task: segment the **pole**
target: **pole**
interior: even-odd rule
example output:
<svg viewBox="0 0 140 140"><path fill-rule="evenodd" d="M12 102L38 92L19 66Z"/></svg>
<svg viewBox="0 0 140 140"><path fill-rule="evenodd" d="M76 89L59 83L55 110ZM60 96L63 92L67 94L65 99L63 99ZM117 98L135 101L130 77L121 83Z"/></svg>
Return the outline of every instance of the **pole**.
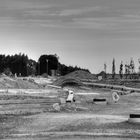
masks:
<svg viewBox="0 0 140 140"><path fill-rule="evenodd" d="M48 71L48 59L46 59L47 65L47 73L49 76Z"/></svg>
<svg viewBox="0 0 140 140"><path fill-rule="evenodd" d="M40 61L38 61L38 75L40 75Z"/></svg>

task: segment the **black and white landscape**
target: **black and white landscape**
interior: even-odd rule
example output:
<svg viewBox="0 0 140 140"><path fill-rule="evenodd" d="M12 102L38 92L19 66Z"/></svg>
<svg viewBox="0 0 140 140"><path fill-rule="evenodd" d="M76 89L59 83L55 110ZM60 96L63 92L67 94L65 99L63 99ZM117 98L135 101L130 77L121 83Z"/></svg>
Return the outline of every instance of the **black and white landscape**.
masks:
<svg viewBox="0 0 140 140"><path fill-rule="evenodd" d="M136 140L140 139L140 46L140 0L0 0L0 93L0 139L7 140L85 140L89 140L93 139L98 140Z"/></svg>

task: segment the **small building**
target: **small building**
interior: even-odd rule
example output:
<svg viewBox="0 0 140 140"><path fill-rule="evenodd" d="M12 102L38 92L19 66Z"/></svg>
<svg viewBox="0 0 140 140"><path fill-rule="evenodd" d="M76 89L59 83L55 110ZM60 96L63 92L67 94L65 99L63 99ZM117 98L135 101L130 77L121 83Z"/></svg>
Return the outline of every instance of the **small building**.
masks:
<svg viewBox="0 0 140 140"><path fill-rule="evenodd" d="M103 78L103 77L99 75L98 78L98 80L102 80Z"/></svg>
<svg viewBox="0 0 140 140"><path fill-rule="evenodd" d="M101 80L106 79L106 73L103 71L102 71L98 74L97 75L98 80Z"/></svg>

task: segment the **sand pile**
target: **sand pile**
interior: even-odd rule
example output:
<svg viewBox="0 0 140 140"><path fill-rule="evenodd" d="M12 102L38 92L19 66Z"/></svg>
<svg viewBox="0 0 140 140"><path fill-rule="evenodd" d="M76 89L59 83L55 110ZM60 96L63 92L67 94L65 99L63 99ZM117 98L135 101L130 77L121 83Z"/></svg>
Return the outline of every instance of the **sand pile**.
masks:
<svg viewBox="0 0 140 140"><path fill-rule="evenodd" d="M61 77L54 82L53 84L59 86L61 86L65 84L66 83L75 83L79 85L83 84L82 83L82 82L87 81L92 81L96 79L95 75L94 75L90 73L85 71L79 70L80 71L75 71L66 75L62 77Z"/></svg>
<svg viewBox="0 0 140 140"><path fill-rule="evenodd" d="M66 75L65 77L70 77L77 78L81 80L95 80L96 78L96 76L92 74L91 73L86 71L78 70L79 71L75 71Z"/></svg>
<svg viewBox="0 0 140 140"><path fill-rule="evenodd" d="M3 76L0 76L0 88L2 89L9 88L24 89L35 89L40 87L36 84L27 80L24 80L15 78L9 77L5 75L1 75Z"/></svg>

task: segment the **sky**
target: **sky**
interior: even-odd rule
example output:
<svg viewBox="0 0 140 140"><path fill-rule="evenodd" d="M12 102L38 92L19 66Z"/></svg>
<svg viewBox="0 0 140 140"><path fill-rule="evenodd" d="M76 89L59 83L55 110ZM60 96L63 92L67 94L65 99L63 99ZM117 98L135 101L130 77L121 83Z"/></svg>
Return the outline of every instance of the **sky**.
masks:
<svg viewBox="0 0 140 140"><path fill-rule="evenodd" d="M93 73L98 73L104 69L104 63L108 64L107 65L107 72L111 72L112 62L114 57L116 61L116 72L120 71L119 70L119 65L122 60L124 64L129 63L131 58L133 58L135 62L136 71L138 71L138 60L140 57L140 0L0 0L0 54L10 54L10 55L21 52L27 54L31 58L37 61L39 57L43 54L58 54L60 62L67 65L78 66L89 69Z"/></svg>

